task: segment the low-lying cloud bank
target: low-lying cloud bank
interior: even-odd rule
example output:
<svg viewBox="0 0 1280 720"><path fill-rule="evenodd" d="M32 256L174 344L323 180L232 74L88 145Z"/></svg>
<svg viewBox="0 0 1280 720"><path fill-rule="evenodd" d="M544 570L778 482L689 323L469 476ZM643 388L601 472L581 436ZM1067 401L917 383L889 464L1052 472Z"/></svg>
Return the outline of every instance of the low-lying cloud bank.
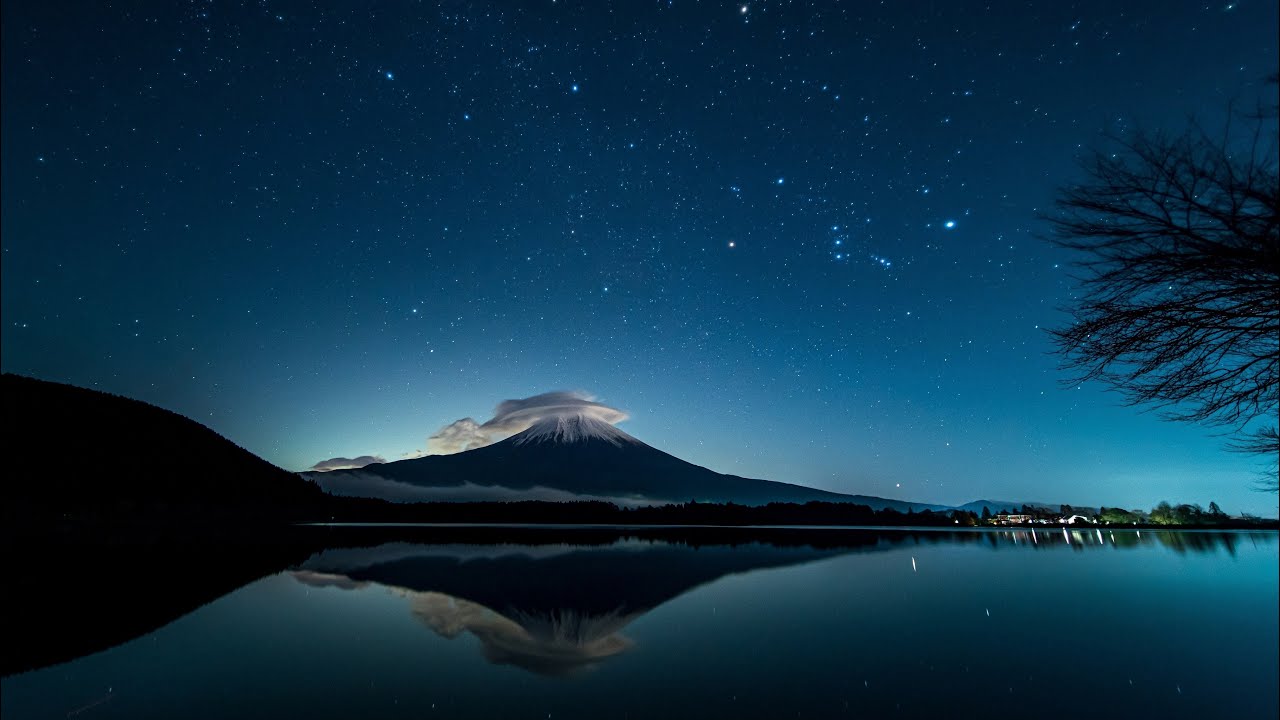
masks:
<svg viewBox="0 0 1280 720"><path fill-rule="evenodd" d="M575 391L555 391L520 399L507 399L498 404L491 419L481 424L469 417L458 420L442 428L428 438L426 454L451 454L492 444L524 430L543 419L582 416L600 420L612 424L628 419L628 415L620 410L595 401L594 397L586 393Z"/></svg>
<svg viewBox="0 0 1280 720"><path fill-rule="evenodd" d="M312 466L309 470L316 472L323 472L335 470L358 469L368 465L386 463L385 459L379 456L371 455L366 455L353 458L337 457L321 461Z"/></svg>
<svg viewBox="0 0 1280 720"><path fill-rule="evenodd" d="M376 498L403 503L426 502L506 502L531 500L557 502L600 501L628 507L666 504L666 500L626 497L617 497L577 494L559 489L537 486L525 489L497 485L489 486L470 484L426 487L392 480L371 473L353 472L337 474L316 473L306 475L328 493L342 496Z"/></svg>

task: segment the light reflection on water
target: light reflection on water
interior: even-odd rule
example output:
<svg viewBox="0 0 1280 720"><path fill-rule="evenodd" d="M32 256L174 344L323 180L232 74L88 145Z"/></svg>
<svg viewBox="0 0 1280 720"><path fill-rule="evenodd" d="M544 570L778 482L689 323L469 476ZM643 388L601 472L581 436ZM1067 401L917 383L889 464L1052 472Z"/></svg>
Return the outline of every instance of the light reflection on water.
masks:
<svg viewBox="0 0 1280 720"><path fill-rule="evenodd" d="M1062 544L1078 550L1096 548L1134 549L1147 545L1156 545L1178 552L1212 553L1221 551L1230 555L1235 553L1237 545L1242 542L1256 544L1273 542L1276 534L1268 532L1176 531L1147 530L1100 527L1079 528L1045 526L979 532L994 546L1005 544L1054 547Z"/></svg>
<svg viewBox="0 0 1280 720"><path fill-rule="evenodd" d="M326 549L294 567L238 590L147 636L79 660L3 679L3 717L270 717L713 717L972 716L1014 710L1035 715L1077 697L1092 717L1274 717L1277 709L1277 545L1275 533L1173 532L1048 527L963 532L890 530L811 536L793 533L776 542L667 542L631 537L584 546L567 540L533 545L396 542Z"/></svg>

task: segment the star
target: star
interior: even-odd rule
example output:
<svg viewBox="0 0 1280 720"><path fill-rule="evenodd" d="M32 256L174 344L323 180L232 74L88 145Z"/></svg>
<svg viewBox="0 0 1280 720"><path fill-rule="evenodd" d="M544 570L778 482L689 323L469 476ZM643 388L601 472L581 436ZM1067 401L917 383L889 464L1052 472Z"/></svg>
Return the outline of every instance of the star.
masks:
<svg viewBox="0 0 1280 720"><path fill-rule="evenodd" d="M1078 181L1074 157L1088 154L1101 130L1179 132L1189 111L1214 107L1220 95L1275 90L1258 58L1275 57L1273 6L1236 0L1132 8L1104 2L1076 15L1053 0L1028 0L1032 10L974 19L963 3L941 3L923 16L904 3L876 3L874 13L799 11L764 3L637 3L623 25L607 13L580 13L552 0L542 12L487 12L481 3L454 3L437 28L419 26L419 10L394 3L360 19L303 4L208 9L156 3L143 22L120 24L101 3L34 18L5 49L4 144L26 150L5 166L4 219L4 369L91 381L116 391L150 387L148 400L202 416L215 406L234 409L224 426L284 465L310 466L292 455L345 440L349 421L363 439L367 423L331 412L299 434L297 396L339 402L396 382L436 345L409 390L442 409L496 403L481 385L549 390L583 384L641 412L657 447L713 465L739 452L718 421L704 437L689 414L729 420L739 407L766 408L778 431L730 470L787 482L830 477L826 490L862 490L853 474L880 451L902 477L956 477L936 456L918 408L967 419L989 410L1047 437L1079 418L1080 392L1059 392L1046 310L1076 298L1071 259L1040 237L1055 189ZM1065 461L1068 443L1043 458L976 421L963 445L999 447L998 472L961 473L952 497L981 497L1042 479L1047 491L1015 495L1057 500L1054 482L1083 482L1061 498L1093 503L1140 502ZM92 72L56 72L57 103L47 104L50 78L83 26L108 23L126 44L148 42L157 26L173 29L146 68L94 50ZM51 214L83 203L100 227L92 243ZM154 283L157 242L168 267L216 267L186 289L179 274ZM1137 419L1097 446L1105 459L1131 433L1175 433ZM1199 49L1195 73L1161 60L1190 37ZM380 421L410 408L389 394L363 410ZM866 83L843 71L875 60L891 75ZM956 353L958 333L986 329L981 351ZM815 452L837 436L808 429L850 427L849 447ZM882 405L857 374L895 380ZM716 357L730 357L741 375L709 373ZM1132 92L1134 76L1177 93ZM355 371L342 397L327 395L333 379ZM240 375L235 358L281 372ZM1246 491L1240 509L1276 514ZM1218 458L1219 443L1208 437L1195 457ZM268 392L271 382L291 377L292 392ZM248 58L264 60L262 72L241 72ZM1062 466L1047 478L1035 476L1042 462ZM205 96L234 77L236 92ZM176 383L193 362L201 378ZM217 382L237 378L233 398ZM172 112L151 114L158 96Z"/></svg>

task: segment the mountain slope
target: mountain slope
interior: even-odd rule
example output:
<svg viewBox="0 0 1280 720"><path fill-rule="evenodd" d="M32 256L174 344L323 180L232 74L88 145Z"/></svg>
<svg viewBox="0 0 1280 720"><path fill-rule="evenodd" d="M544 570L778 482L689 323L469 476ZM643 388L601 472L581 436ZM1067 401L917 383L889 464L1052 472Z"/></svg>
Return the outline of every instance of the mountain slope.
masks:
<svg viewBox="0 0 1280 720"><path fill-rule="evenodd" d="M9 451L0 492L6 522L38 522L29 516L91 514L101 519L115 514L167 516L185 514L185 520L201 514L231 512L238 516L287 516L323 500L319 487L258 457L193 420L143 402L96 391L4 373L0 385L3 392L4 442Z"/></svg>
<svg viewBox="0 0 1280 720"><path fill-rule="evenodd" d="M859 495L847 495L791 484L722 474L688 462L651 447L606 422L582 416L543 419L525 431L492 445L452 455L439 455L368 466L358 469L311 475L323 484L335 476L370 476L421 487L498 486L520 491L540 487L586 496L635 499L656 502L731 502L756 505L772 502L855 502L879 509L920 510L930 506Z"/></svg>

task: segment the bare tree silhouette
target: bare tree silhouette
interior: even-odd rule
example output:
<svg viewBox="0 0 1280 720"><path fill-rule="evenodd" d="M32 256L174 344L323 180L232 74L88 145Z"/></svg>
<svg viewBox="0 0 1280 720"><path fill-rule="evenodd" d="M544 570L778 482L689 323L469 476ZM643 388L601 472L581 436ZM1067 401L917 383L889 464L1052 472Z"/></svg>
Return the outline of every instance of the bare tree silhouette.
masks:
<svg viewBox="0 0 1280 720"><path fill-rule="evenodd" d="M1263 112L1235 117L1219 138L1196 126L1179 136L1149 132L1113 139L1119 147L1112 153L1097 152L1086 166L1087 181L1059 191L1058 213L1050 217L1056 245L1077 252L1080 290L1069 325L1051 331L1064 367L1073 373L1072 382L1100 381L1122 392L1128 404L1154 406L1167 418L1226 427L1235 437L1230 449L1273 456L1261 487L1276 491L1277 420L1280 352L1280 185L1277 178L1277 139L1274 107Z"/></svg>

